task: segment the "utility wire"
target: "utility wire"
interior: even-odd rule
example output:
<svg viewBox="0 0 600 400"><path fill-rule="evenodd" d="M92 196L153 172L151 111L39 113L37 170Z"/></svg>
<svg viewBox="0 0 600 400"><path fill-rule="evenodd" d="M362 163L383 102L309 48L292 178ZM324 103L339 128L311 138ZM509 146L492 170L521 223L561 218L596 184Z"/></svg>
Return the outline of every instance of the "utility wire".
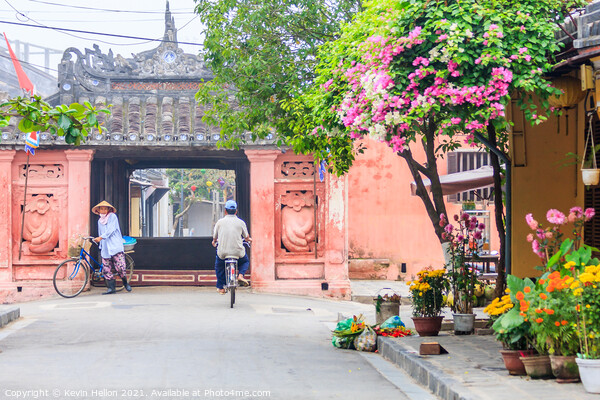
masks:
<svg viewBox="0 0 600 400"><path fill-rule="evenodd" d="M163 38L154 39L131 36L104 33L87 31L53 27L47 26L25 15L10 4L8 0L4 0L16 13L37 24L39 26L27 24L5 21L0 21L2 23L38 28L50 29L55 30L76 38L86 40L91 40L67 32L73 32L90 34L102 36L106 36L144 40L144 42L138 43L122 44L104 41L99 39L97 41L107 44L121 46L140 45L155 41L163 42ZM185 42L179 42L164 40L164 42L184 44L198 46L202 46L202 44ZM178 30L182 29L194 20L197 16L196 14L194 17Z"/></svg>
<svg viewBox="0 0 600 400"><path fill-rule="evenodd" d="M28 0L32 2L64 7L71 8L91 10L100 11L111 12L124 13L147 14L164 14L164 11L141 11L129 10L107 9L97 8L80 6L70 5L57 3L38 0ZM169 11L173 14L189 14L194 12L183 12Z"/></svg>
<svg viewBox="0 0 600 400"><path fill-rule="evenodd" d="M113 34L80 30L53 27L41 25L35 25L15 22L5 21L0 20L0 24L5 24L22 26L35 28L48 29L60 31L81 33L95 35L113 37L143 40L147 42L157 42L176 43L185 45L202 46L202 43L185 42L181 42L166 40L164 38L160 38L154 39L134 36ZM79 38L81 39L90 40L85 38ZM117 45L123 45L121 44L114 44Z"/></svg>

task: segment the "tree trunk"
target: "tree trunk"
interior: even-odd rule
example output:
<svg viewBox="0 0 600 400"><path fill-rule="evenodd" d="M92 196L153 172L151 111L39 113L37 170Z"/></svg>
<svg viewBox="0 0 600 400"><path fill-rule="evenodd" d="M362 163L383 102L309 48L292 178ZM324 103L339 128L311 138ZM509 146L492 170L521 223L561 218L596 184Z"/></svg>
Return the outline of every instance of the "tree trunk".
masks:
<svg viewBox="0 0 600 400"><path fill-rule="evenodd" d="M442 245L448 241L441 238L445 227L440 226L440 214L446 214L444 198L437 168L435 150L435 135L436 123L430 120L422 132L424 137L422 144L425 150L426 156L426 164L422 165L414 159L410 149L398 153L399 156L405 159L414 180L417 186L416 194L422 201L432 224L437 237ZM427 190L423 182L422 175L426 176L431 181L430 194Z"/></svg>
<svg viewBox="0 0 600 400"><path fill-rule="evenodd" d="M500 242L499 255L499 260L496 269L497 276L495 294L496 297L501 297L505 292L506 285L505 264L506 251L505 244L506 233L505 228L505 218L504 213L502 185L501 178L501 170L499 158L494 152L490 151L490 159L493 169L494 191L495 219ZM489 143L492 147L497 149L497 139L495 129L491 123L487 128L488 138ZM510 168L510 166L505 167Z"/></svg>

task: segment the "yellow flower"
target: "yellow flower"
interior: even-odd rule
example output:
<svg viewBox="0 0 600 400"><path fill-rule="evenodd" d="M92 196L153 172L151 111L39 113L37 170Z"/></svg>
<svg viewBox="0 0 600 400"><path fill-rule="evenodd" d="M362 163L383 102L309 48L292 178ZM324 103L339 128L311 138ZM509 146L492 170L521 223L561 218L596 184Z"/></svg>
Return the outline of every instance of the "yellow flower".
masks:
<svg viewBox="0 0 600 400"><path fill-rule="evenodd" d="M577 289L573 290L573 295L576 296L580 296L582 294L583 290L583 288L575 288Z"/></svg>
<svg viewBox="0 0 600 400"><path fill-rule="evenodd" d="M576 263L572 261L568 261L570 262L565 263L564 268L569 269L574 266L575 266Z"/></svg>

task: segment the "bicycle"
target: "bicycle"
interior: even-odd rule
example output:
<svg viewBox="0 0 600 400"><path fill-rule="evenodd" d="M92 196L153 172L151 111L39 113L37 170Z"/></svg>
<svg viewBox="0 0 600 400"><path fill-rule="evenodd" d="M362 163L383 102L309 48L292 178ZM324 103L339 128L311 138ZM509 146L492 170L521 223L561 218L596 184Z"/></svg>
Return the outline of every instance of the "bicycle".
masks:
<svg viewBox="0 0 600 400"><path fill-rule="evenodd" d="M93 242L93 237L84 237L84 243L81 249L78 257L74 257L59 264L54 273L53 278L53 284L56 291L60 296L67 298L73 298L80 294L85 288L89 280L91 286L104 286L104 276L102 272L102 264L95 259L90 255L89 251ZM134 266L134 262L132 258L128 253L133 253L133 250L127 250L125 255L126 261L126 273L127 281L130 282L133 272ZM116 290L121 291L124 287L120 279L116 279Z"/></svg>
<svg viewBox="0 0 600 400"><path fill-rule="evenodd" d="M226 291L230 293L230 308L233 308L235 301L235 292L238 285L238 257L225 257L225 274L226 282L225 287ZM243 244L250 247L250 244L244 240Z"/></svg>

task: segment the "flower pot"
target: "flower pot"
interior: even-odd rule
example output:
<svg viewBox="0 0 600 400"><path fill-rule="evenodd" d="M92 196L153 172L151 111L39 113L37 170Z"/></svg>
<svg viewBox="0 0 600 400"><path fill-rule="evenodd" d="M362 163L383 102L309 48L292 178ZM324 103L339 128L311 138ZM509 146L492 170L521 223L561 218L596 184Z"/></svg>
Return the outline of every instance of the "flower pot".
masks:
<svg viewBox="0 0 600 400"><path fill-rule="evenodd" d="M475 314L453 314L454 322L454 331L456 335L472 334L474 330L474 326Z"/></svg>
<svg viewBox="0 0 600 400"><path fill-rule="evenodd" d="M581 168L582 178L584 185L596 185L599 183L600 179L600 169L582 169Z"/></svg>
<svg viewBox="0 0 600 400"><path fill-rule="evenodd" d="M575 361L575 356L566 356L550 355L551 365L552 371L558 383L572 383L577 382L580 380L578 367Z"/></svg>
<svg viewBox="0 0 600 400"><path fill-rule="evenodd" d="M381 324L391 317L399 315L400 307L400 300L396 301L381 301L380 304L379 311L376 310L376 323L377 325ZM376 300L373 301L376 302Z"/></svg>
<svg viewBox="0 0 600 400"><path fill-rule="evenodd" d="M600 393L600 359L584 359L576 358L575 360L579 368L579 372L582 383L586 391L590 393Z"/></svg>
<svg viewBox="0 0 600 400"><path fill-rule="evenodd" d="M510 375L526 375L525 367L523 363L520 358L521 356L525 357L533 355L533 350L500 350L505 366L508 371Z"/></svg>
<svg viewBox="0 0 600 400"><path fill-rule="evenodd" d="M415 329L420 336L437 336L441 328L443 316L437 316L433 317L411 317L414 323Z"/></svg>
<svg viewBox="0 0 600 400"><path fill-rule="evenodd" d="M546 355L533 355L535 356L524 357L520 357L520 359L524 364L527 375L533 379L546 379L554 377L552 371L550 357Z"/></svg>

